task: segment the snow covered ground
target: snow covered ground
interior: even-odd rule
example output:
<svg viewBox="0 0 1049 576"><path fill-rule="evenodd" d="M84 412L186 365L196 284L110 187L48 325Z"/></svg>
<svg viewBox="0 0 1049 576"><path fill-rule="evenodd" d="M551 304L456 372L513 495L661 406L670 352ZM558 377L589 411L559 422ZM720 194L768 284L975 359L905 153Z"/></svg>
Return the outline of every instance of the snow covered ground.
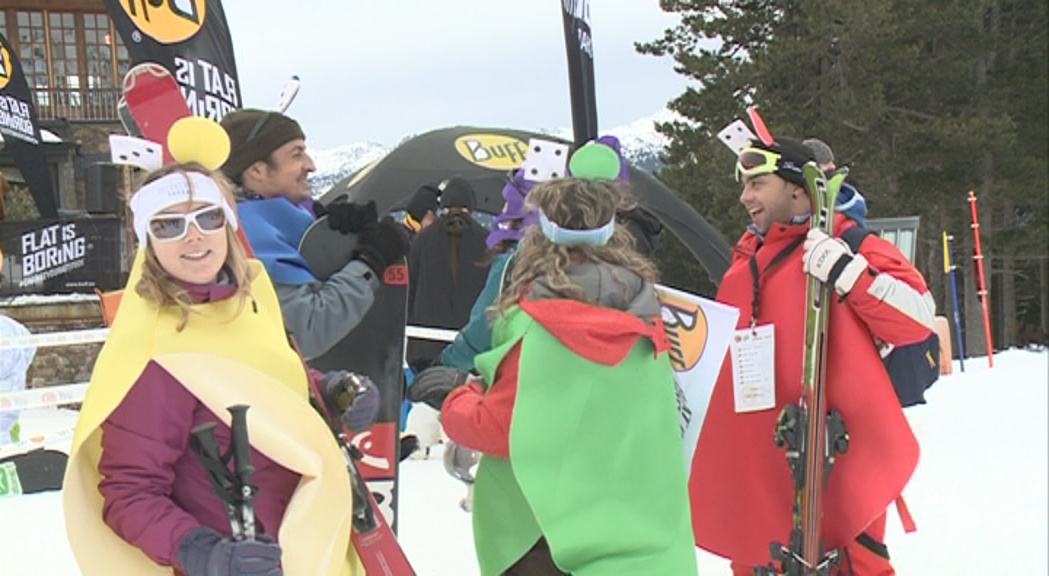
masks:
<svg viewBox="0 0 1049 576"><path fill-rule="evenodd" d="M890 515L888 543L899 575L1045 575L1049 568L1049 353L1013 350L996 356L994 370L988 370L986 359L970 359L963 375L955 363L954 374L941 379L927 394L930 404L907 410L922 445L922 460L905 496L920 530L905 536L894 516ZM438 449L429 460L404 462L399 523L401 541L420 576L468 576L476 573L469 516L457 506L466 489L444 473ZM0 499L0 575L69 576L79 573L65 540L59 493ZM57 411L32 411L22 423L29 434L71 425L76 413ZM728 563L703 552L697 552L701 575L728 574Z"/></svg>

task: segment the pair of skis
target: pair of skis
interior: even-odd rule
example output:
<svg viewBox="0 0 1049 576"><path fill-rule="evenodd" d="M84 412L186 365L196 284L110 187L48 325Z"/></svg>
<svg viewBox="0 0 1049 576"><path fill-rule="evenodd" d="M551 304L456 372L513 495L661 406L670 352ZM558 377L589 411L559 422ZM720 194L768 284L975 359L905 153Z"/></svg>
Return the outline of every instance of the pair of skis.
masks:
<svg viewBox="0 0 1049 576"><path fill-rule="evenodd" d="M827 343L830 305L834 296L834 288L810 276L807 284L805 339L803 370L803 393L798 403L785 406L777 422L775 440L777 447L786 447L786 458L792 473L794 494L793 503L793 525L788 544L773 542L769 548L774 565L756 570L756 576L829 576L840 559L838 550L825 550L821 535L823 491L838 454L847 452L849 437L841 415L827 407L826 388ZM834 212L838 193L847 173L846 169L839 170L828 179L815 163L809 162L803 170L812 204L811 226L834 238Z"/></svg>

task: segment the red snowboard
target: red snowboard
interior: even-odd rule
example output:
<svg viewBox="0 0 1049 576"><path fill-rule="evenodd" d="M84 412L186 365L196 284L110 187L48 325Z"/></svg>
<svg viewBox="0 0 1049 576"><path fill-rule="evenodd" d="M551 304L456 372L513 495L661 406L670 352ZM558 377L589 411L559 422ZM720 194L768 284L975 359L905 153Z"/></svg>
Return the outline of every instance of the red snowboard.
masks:
<svg viewBox="0 0 1049 576"><path fill-rule="evenodd" d="M159 64L146 62L136 65L127 72L123 81L123 99L139 133L134 135L159 143L164 147L164 159L165 165L173 160L167 150L167 135L172 125L180 119L191 115L188 105L171 73Z"/></svg>

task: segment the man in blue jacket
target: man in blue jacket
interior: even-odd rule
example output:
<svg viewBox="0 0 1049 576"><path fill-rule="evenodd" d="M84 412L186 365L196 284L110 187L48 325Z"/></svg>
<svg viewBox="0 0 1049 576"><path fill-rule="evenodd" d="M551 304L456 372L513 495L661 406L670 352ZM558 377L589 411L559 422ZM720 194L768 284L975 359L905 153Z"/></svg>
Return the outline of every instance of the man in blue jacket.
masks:
<svg viewBox="0 0 1049 576"><path fill-rule="evenodd" d="M363 318L372 304L386 266L403 259L408 249L408 241L398 224L389 218L377 221L374 203L364 206L348 203L335 203L326 209L331 227L357 236L357 244L351 261L324 281L316 278L298 249L302 237L315 218L307 176L317 169L306 150L305 135L296 121L278 112L243 108L226 115L221 122L231 140L231 152L221 171L239 187L238 211L243 228L257 258L264 264L277 292L287 330L294 337L306 359L317 358L344 338Z"/></svg>

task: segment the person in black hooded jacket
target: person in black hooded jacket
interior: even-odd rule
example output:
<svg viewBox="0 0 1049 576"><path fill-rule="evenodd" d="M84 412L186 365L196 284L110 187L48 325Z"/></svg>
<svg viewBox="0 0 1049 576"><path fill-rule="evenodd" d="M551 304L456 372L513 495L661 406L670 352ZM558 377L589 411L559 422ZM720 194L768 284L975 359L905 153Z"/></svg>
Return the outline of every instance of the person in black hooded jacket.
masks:
<svg viewBox="0 0 1049 576"><path fill-rule="evenodd" d="M410 279L408 320L410 325L458 330L468 322L472 306L485 284L489 267L485 264L487 230L470 215L475 207L475 192L469 182L459 177L454 177L443 183L440 214L435 222L418 233L409 252L408 262ZM410 339L406 355L408 363L416 373L427 367L440 355L445 343Z"/></svg>

